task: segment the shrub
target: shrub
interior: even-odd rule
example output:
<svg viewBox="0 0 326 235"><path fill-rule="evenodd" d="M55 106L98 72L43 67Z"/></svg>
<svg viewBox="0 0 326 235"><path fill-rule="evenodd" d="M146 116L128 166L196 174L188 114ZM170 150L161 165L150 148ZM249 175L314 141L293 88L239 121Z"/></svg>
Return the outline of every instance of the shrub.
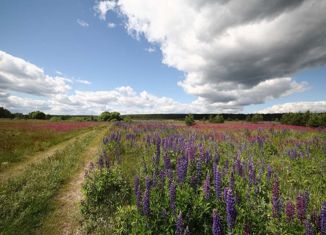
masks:
<svg viewBox="0 0 326 235"><path fill-rule="evenodd" d="M110 112L104 111L106 112L102 112L99 117L100 120L103 121L118 121L122 120L122 119L119 112Z"/></svg>
<svg viewBox="0 0 326 235"><path fill-rule="evenodd" d="M34 111L28 114L28 115L30 119L39 119L43 120L46 119L46 114L40 111Z"/></svg>
<svg viewBox="0 0 326 235"><path fill-rule="evenodd" d="M113 214L119 206L125 205L129 203L131 190L130 186L118 167L114 167L107 169L109 168L96 169L89 172L82 187L82 191L84 196L83 200L81 203L81 212L86 221L86 228L91 229L102 223L108 222Z"/></svg>
<svg viewBox="0 0 326 235"><path fill-rule="evenodd" d="M255 123L262 121L263 121L263 116L260 114L254 114L251 119L252 122Z"/></svg>
<svg viewBox="0 0 326 235"><path fill-rule="evenodd" d="M187 126L189 126L194 125L195 121L193 115L192 114L188 114L185 118L185 122Z"/></svg>
<svg viewBox="0 0 326 235"><path fill-rule="evenodd" d="M209 121L209 122L214 123L224 123L224 119L222 115L217 115L214 117L211 115L210 114Z"/></svg>

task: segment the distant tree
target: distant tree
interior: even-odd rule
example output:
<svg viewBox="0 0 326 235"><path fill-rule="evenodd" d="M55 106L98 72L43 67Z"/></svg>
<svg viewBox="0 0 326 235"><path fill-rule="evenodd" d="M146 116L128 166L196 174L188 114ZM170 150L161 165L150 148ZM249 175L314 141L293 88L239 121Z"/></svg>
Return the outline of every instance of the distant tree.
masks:
<svg viewBox="0 0 326 235"><path fill-rule="evenodd" d="M125 116L123 119L123 121L127 123L131 123L132 122L132 118L129 116Z"/></svg>
<svg viewBox="0 0 326 235"><path fill-rule="evenodd" d="M39 119L43 120L46 119L46 114L40 111L32 111L34 112L30 112L28 115L29 118L32 119Z"/></svg>
<svg viewBox="0 0 326 235"><path fill-rule="evenodd" d="M104 111L106 112L102 112L99 117L100 120L103 121L118 121L122 120L122 119L119 112L112 112Z"/></svg>
<svg viewBox="0 0 326 235"><path fill-rule="evenodd" d="M188 114L185 118L185 122L187 126L189 126L194 125L195 121L193 115L192 114Z"/></svg>
<svg viewBox="0 0 326 235"><path fill-rule="evenodd" d="M24 114L22 113L14 113L13 115L15 119L25 119L26 118Z"/></svg>
<svg viewBox="0 0 326 235"><path fill-rule="evenodd" d="M251 115L249 114L247 115L245 120L248 122L251 122Z"/></svg>
<svg viewBox="0 0 326 235"><path fill-rule="evenodd" d="M11 112L3 107L0 107L0 118L12 118L13 116Z"/></svg>
<svg viewBox="0 0 326 235"><path fill-rule="evenodd" d="M260 114L254 114L251 119L252 122L255 123L262 121L263 121L263 116Z"/></svg>
<svg viewBox="0 0 326 235"><path fill-rule="evenodd" d="M211 114L210 117L209 121L212 123L224 123L224 120L223 115L216 115L214 118Z"/></svg>

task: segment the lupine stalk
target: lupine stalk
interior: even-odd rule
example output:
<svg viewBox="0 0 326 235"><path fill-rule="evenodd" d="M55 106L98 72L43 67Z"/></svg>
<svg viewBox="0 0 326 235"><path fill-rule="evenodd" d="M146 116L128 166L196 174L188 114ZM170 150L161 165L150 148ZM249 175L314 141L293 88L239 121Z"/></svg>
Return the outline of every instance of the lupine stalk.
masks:
<svg viewBox="0 0 326 235"><path fill-rule="evenodd" d="M223 234L222 229L221 223L218 213L217 215L217 210L215 209L213 210L212 219L212 234L215 235L221 235Z"/></svg>
<svg viewBox="0 0 326 235"><path fill-rule="evenodd" d="M235 224L236 216L235 199L233 193L233 191L230 187L227 192L226 206L227 216L227 224L230 231L234 228Z"/></svg>
<svg viewBox="0 0 326 235"><path fill-rule="evenodd" d="M272 197L273 213L273 217L278 218L280 217L281 213L281 207L280 194L279 185L279 181L276 179L274 182L272 192Z"/></svg>
<svg viewBox="0 0 326 235"><path fill-rule="evenodd" d="M176 227L176 235L182 235L183 233L184 228L182 227L184 227L182 215L182 214L181 210L177 218Z"/></svg>
<svg viewBox="0 0 326 235"><path fill-rule="evenodd" d="M309 221L305 221L305 235L313 235L314 234L314 230L312 225Z"/></svg>
<svg viewBox="0 0 326 235"><path fill-rule="evenodd" d="M208 200L209 200L210 196L210 176L208 172L206 178L207 179L205 179L203 187L204 195L205 199Z"/></svg>
<svg viewBox="0 0 326 235"><path fill-rule="evenodd" d="M134 189L136 197L136 204L138 209L140 210L141 208L141 196L140 187L139 178L137 175L134 180Z"/></svg>
<svg viewBox="0 0 326 235"><path fill-rule="evenodd" d="M288 201L286 205L285 212L287 221L290 222L294 219L295 212L295 208L293 203L289 201Z"/></svg>
<svg viewBox="0 0 326 235"><path fill-rule="evenodd" d="M175 202L176 198L176 186L174 182L173 181L170 185L169 189L170 205L170 209L175 213L176 206Z"/></svg>
<svg viewBox="0 0 326 235"><path fill-rule="evenodd" d="M326 202L324 202L322 206L322 208L320 214L320 234L322 235L326 235Z"/></svg>
<svg viewBox="0 0 326 235"><path fill-rule="evenodd" d="M297 214L298 218L301 222L302 223L303 223L306 217L306 208L307 210L306 203L306 199L304 195L303 194L299 194L297 197L296 205L297 209Z"/></svg>
<svg viewBox="0 0 326 235"><path fill-rule="evenodd" d="M145 183L146 187L144 195L143 204L143 212L145 216L150 216L151 211L150 210L150 189L151 185L150 178L147 176L145 179Z"/></svg>
<svg viewBox="0 0 326 235"><path fill-rule="evenodd" d="M219 198L221 197L221 185L222 187L221 178L221 174L218 169L216 169L214 180L215 189L216 197Z"/></svg>

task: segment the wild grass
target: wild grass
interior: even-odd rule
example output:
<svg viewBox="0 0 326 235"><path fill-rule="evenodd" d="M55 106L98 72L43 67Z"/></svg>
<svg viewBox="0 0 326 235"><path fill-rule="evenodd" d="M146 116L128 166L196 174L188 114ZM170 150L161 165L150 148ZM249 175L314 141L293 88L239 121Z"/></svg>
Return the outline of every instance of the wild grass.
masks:
<svg viewBox="0 0 326 235"><path fill-rule="evenodd" d="M54 125L54 124L48 121L22 120L11 120L5 119L0 121L0 171L9 164L19 162L23 160L28 156L36 152L45 150L52 146L65 141L94 127L84 126L68 129L67 126L67 122L59 122ZM65 128L61 131L57 127L61 126Z"/></svg>
<svg viewBox="0 0 326 235"><path fill-rule="evenodd" d="M53 156L46 159L36 165L32 165L26 172L5 184L0 186L0 234L33 234L35 230L40 226L40 221L49 211L49 203L59 188L80 166L81 162L79 158L82 153L88 146L96 134L96 131L92 131L84 137L76 141L73 145L69 146L62 151L58 152Z"/></svg>

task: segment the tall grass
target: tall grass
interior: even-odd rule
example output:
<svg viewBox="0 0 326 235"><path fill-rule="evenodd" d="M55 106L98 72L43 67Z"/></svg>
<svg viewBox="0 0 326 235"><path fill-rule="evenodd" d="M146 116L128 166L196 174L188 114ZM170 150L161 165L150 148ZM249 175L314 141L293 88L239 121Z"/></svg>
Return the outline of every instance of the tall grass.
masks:
<svg viewBox="0 0 326 235"><path fill-rule="evenodd" d="M63 150L57 153L53 156L44 160L40 163L32 166L24 173L18 177L0 186L0 234L33 234L34 229L40 226L41 218L49 212L49 202L61 185L77 170L81 163L79 160L80 155L88 146L96 134L93 130L83 138L78 140Z"/></svg>

